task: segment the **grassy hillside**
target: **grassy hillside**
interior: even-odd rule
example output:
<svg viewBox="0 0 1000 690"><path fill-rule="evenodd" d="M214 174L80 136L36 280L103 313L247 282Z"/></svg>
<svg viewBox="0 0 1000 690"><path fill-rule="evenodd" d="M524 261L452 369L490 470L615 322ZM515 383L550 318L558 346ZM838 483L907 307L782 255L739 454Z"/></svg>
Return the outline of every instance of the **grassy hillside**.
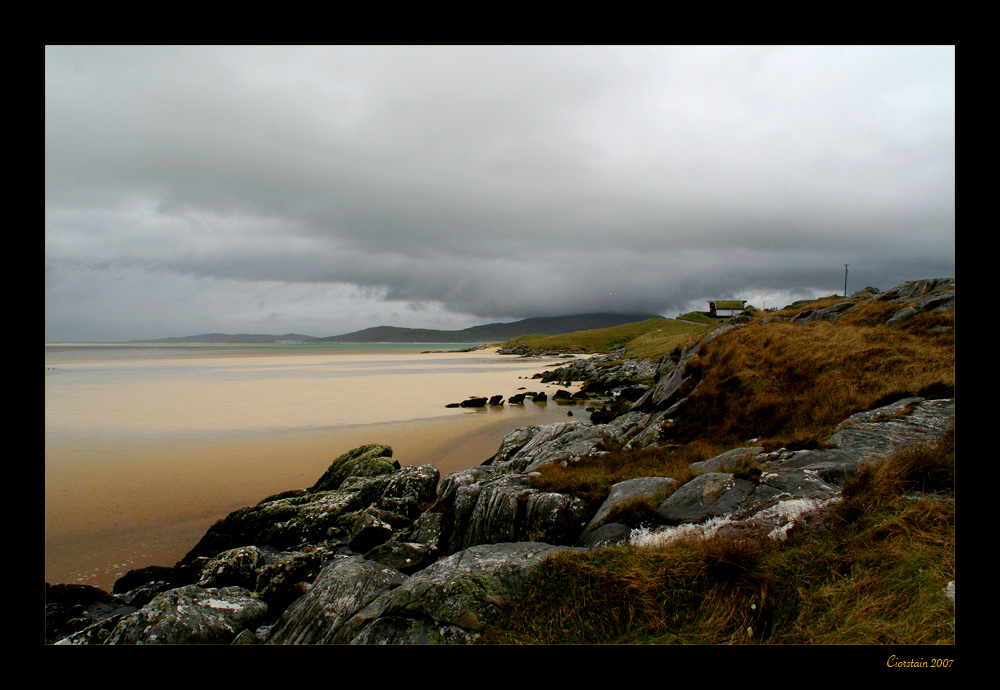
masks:
<svg viewBox="0 0 1000 690"><path fill-rule="evenodd" d="M954 490L954 430L936 446L899 454L887 463L867 468L844 487L843 499L824 531L786 542L725 540L681 541L649 551L625 546L554 558L530 582L528 598L507 618L487 632L486 643L677 643L906 644L955 643L954 606L942 593L943 583L955 578L955 503L904 498L911 491ZM659 445L634 452L613 447L575 463L546 467L530 481L538 489L571 493L592 504L601 502L613 483L635 476L670 476L682 483L692 478L687 465L752 441L769 449L816 447L849 415L909 396L955 397L955 312L926 312L890 329L882 324L899 305L871 300L831 323L760 322L775 312L757 314L750 325L724 333L705 345L684 373L697 383ZM663 496L624 507L616 520L636 527L649 523ZM835 297L797 304L776 314L784 316L841 301ZM634 348L657 329L649 328L627 341ZM750 476L758 469L742 465L730 470ZM676 333L693 343L700 335ZM680 342L671 353L679 359Z"/></svg>
<svg viewBox="0 0 1000 690"><path fill-rule="evenodd" d="M556 336L528 335L513 339L503 343L504 348L525 344L532 349L542 350L583 348L587 353L606 353L618 345L627 345L627 356L656 358L672 350L679 343L705 333L710 329L708 325L693 324L665 318L652 318L643 321L607 328L580 331Z"/></svg>

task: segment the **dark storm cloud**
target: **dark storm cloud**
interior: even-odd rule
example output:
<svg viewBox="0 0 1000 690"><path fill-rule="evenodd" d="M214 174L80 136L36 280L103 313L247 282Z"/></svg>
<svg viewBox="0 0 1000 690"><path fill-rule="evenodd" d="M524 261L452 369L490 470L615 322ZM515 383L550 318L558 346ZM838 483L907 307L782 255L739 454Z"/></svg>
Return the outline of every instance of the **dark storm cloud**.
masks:
<svg viewBox="0 0 1000 690"><path fill-rule="evenodd" d="M66 314L126 332L124 321L156 323L173 335L192 332L194 323L328 334L376 325L369 319L395 317L395 325L462 327L486 321L601 310L672 313L724 295L777 299L833 293L843 288L843 263L851 263L851 289L954 274L954 50L950 47L793 48L439 47L49 47L46 52L46 226L47 338L66 339L81 331L59 325ZM173 302L145 295L185 295Z"/></svg>

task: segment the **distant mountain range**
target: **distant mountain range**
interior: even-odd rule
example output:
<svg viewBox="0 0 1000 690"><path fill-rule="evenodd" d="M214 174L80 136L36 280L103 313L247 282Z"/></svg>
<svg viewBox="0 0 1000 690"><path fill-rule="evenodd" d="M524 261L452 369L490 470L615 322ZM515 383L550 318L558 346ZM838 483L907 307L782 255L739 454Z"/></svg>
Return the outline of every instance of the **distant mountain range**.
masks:
<svg viewBox="0 0 1000 690"><path fill-rule="evenodd" d="M367 343L381 342L408 343L486 343L501 342L521 336L533 334L556 335L583 330L612 327L659 317L651 314L614 314L602 313L555 317L531 318L509 323L494 323L453 331L379 326L337 336L319 337L297 334L272 335L260 334L231 334L213 333L190 336L128 341L134 343L250 343L317 342Z"/></svg>

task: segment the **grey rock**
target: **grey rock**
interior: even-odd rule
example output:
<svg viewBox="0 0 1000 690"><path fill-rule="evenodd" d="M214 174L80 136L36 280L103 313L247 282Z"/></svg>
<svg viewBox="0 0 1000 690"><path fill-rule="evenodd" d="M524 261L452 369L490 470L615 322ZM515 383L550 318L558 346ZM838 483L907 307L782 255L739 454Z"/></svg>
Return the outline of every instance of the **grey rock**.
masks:
<svg viewBox="0 0 1000 690"><path fill-rule="evenodd" d="M596 548L628 543L632 530L630 527L621 523L606 523L582 536L577 546L588 548Z"/></svg>
<svg viewBox="0 0 1000 690"><path fill-rule="evenodd" d="M763 452L763 447L740 447L722 453L704 461L696 462L689 465L689 470L694 473L715 472L724 467L731 467L742 458L746 457L751 458Z"/></svg>
<svg viewBox="0 0 1000 690"><path fill-rule="evenodd" d="M808 469L782 469L780 470L771 470L763 472L760 478L760 487L769 487L778 493L771 496L761 494L761 501L770 499L779 494L783 494L796 499L812 499L825 500L839 493L839 488L823 481L816 471Z"/></svg>
<svg viewBox="0 0 1000 690"><path fill-rule="evenodd" d="M711 472L699 476L688 482L675 492L658 508L657 513L668 523L672 524L701 522L708 519L729 514L738 508L755 487L751 482L735 478L732 474Z"/></svg>
<svg viewBox="0 0 1000 690"><path fill-rule="evenodd" d="M401 632L410 629L414 624L405 621L425 621L417 626L425 634L432 634L429 625L452 630L447 634L432 636L438 641L455 641L466 643L469 638L458 634L451 626L476 634L503 609L511 604L518 591L545 558L559 552L577 550L571 547L559 547L539 542L519 542L476 546L441 560L409 578L389 595L380 615L354 640L358 643L381 643L401 640ZM411 635L402 637L411 641L418 641Z"/></svg>
<svg viewBox="0 0 1000 690"><path fill-rule="evenodd" d="M664 477L642 477L619 482L614 484L605 500L586 526L580 539L579 545L589 537L590 532L602 526L608 515L614 507L634 498L648 498L653 496L658 492L678 484L675 479Z"/></svg>
<svg viewBox="0 0 1000 690"><path fill-rule="evenodd" d="M377 546L364 554L364 559L388 566L408 575L418 571L431 564L438 557L438 550L426 544L401 541L393 539Z"/></svg>
<svg viewBox="0 0 1000 690"><path fill-rule="evenodd" d="M326 644L349 641L337 636L341 627L350 619L383 594L400 586L407 580L407 576L393 568L355 556L338 559L322 570L309 592L291 605L282 616L268 640L268 644Z"/></svg>
<svg viewBox="0 0 1000 690"><path fill-rule="evenodd" d="M886 457L896 451L917 445L934 445L945 432L954 425L955 413L955 399L926 400L922 398L907 398L876 409L855 414L840 424L827 442L831 447L852 453L861 461L874 460Z"/></svg>
<svg viewBox="0 0 1000 690"><path fill-rule="evenodd" d="M792 451L786 451L782 450L767 454L761 454L757 456L758 465L763 468L778 469L808 469L813 471L824 481L830 484L841 485L856 474L859 466L860 456L854 452L838 449L823 449Z"/></svg>
<svg viewBox="0 0 1000 690"><path fill-rule="evenodd" d="M858 306L859 302L841 302L830 306L817 309L807 309L791 317L789 321L793 323L807 323L821 321L834 322L844 313L853 309Z"/></svg>
<svg viewBox="0 0 1000 690"><path fill-rule="evenodd" d="M516 452L508 454L502 465L509 469L519 471L533 471L543 466L560 461L587 455L595 451L604 440L617 438L616 432L620 430L603 425L592 426L583 422L574 421L540 426ZM500 464L495 457L493 465Z"/></svg>
<svg viewBox="0 0 1000 690"><path fill-rule="evenodd" d="M492 472L460 473L453 484L441 483L450 494L447 499L439 498L439 505L449 508L453 524L446 553L453 553L476 545L523 541L539 541L560 544L575 541L585 521L583 500L563 494L543 492L523 484L524 474L504 472L494 468Z"/></svg>
<svg viewBox="0 0 1000 690"><path fill-rule="evenodd" d="M242 587L203 588L193 584L161 593L140 610L123 618L107 640L107 644L230 644L242 630L256 628L266 615L267 605L252 596L250 592Z"/></svg>
<svg viewBox="0 0 1000 690"><path fill-rule="evenodd" d="M339 489L345 479L352 476L363 477L370 477L394 472L400 468L399 463L391 458L393 452L391 447L380 444L371 444L359 447L347 452L335 459L325 473L308 491L315 492Z"/></svg>

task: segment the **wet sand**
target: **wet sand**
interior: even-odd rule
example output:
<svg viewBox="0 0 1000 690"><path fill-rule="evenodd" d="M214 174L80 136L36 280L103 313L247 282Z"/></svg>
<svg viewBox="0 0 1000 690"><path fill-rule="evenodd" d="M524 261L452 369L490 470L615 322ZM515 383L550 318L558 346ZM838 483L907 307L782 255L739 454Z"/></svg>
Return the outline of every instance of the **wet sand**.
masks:
<svg viewBox="0 0 1000 690"><path fill-rule="evenodd" d="M470 410L444 417L320 429L229 433L176 438L73 440L46 439L46 581L91 584L109 591L115 580L129 570L150 565L173 565L190 550L217 519L278 492L313 485L336 456L360 445L378 442L393 446L395 458L403 465L434 464L443 475L482 463L496 451L504 435L521 426L588 418L583 406L541 405L529 402L524 405ZM532 381L531 389L553 392L559 387Z"/></svg>

